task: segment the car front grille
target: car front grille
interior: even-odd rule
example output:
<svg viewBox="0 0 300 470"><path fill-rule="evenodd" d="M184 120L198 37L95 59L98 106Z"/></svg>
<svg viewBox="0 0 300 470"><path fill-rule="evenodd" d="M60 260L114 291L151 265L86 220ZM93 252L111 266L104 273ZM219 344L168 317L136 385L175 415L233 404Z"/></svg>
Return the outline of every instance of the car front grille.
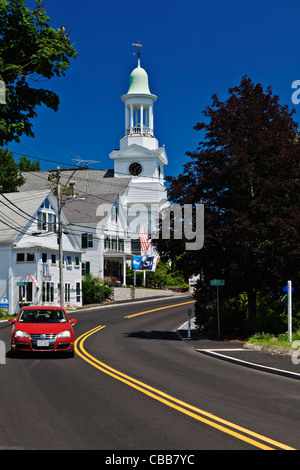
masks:
<svg viewBox="0 0 300 470"><path fill-rule="evenodd" d="M43 333L36 335L30 335L30 339L36 341L39 339L45 339L49 341L50 340L55 340L56 336L54 333L46 334L41 334Z"/></svg>
<svg viewBox="0 0 300 470"><path fill-rule="evenodd" d="M30 337L30 339L35 341L40 340L55 340L56 336L56 334L31 334Z"/></svg>
<svg viewBox="0 0 300 470"><path fill-rule="evenodd" d="M31 334L30 337L32 348L33 349L39 350L43 350L50 349L48 350L54 349L55 342L56 338L56 334ZM47 346L38 346L37 343L38 340L45 340L49 341L49 345Z"/></svg>

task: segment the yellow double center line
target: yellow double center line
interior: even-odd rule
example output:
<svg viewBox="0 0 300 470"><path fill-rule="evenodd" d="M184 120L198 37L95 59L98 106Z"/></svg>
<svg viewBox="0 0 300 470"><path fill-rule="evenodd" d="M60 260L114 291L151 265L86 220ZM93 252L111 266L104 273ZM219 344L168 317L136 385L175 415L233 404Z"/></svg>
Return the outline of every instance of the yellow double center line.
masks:
<svg viewBox="0 0 300 470"><path fill-rule="evenodd" d="M173 307L175 307L192 303L195 303L194 299L193 301L190 301L181 303L158 308L132 314L126 316L123 318L131 318L142 315L150 313L156 311L166 309Z"/></svg>
<svg viewBox="0 0 300 470"><path fill-rule="evenodd" d="M118 380L160 402L198 421L202 422L219 430L258 448L265 450L274 450L278 449L291 450L297 450L286 445L225 420L203 410L184 402L148 385L125 374L107 365L88 353L84 347L84 343L87 338L105 328L105 325L100 325L85 333L75 340L75 351L81 358L102 372Z"/></svg>

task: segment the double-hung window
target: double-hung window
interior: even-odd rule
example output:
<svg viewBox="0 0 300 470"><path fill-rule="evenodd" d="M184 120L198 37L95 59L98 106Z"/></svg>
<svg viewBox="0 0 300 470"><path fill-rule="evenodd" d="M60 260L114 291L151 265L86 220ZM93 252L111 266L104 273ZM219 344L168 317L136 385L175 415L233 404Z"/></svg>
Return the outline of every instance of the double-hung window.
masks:
<svg viewBox="0 0 300 470"><path fill-rule="evenodd" d="M82 249L93 248L93 234L89 233L83 233L81 236L81 241Z"/></svg>
<svg viewBox="0 0 300 470"><path fill-rule="evenodd" d="M125 239L114 236L106 235L104 238L104 249L108 249L121 252L124 252L124 240Z"/></svg>

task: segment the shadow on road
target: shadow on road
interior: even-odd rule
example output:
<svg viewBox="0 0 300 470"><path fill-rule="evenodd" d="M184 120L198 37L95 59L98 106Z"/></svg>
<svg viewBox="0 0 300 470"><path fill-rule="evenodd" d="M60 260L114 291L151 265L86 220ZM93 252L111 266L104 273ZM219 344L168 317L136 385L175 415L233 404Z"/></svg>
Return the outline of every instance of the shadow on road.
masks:
<svg viewBox="0 0 300 470"><path fill-rule="evenodd" d="M60 352L61 351L51 352L53 351L46 352L38 351L32 352L28 352L22 351L12 352L10 349L6 354L6 358L15 359L15 360L22 359L67 359L71 357L72 356L68 353Z"/></svg>
<svg viewBox="0 0 300 470"><path fill-rule="evenodd" d="M127 333L127 337L143 339L150 339L169 340L178 341L179 339L178 335L174 332L170 331L155 331L151 330L153 331L139 331L135 332Z"/></svg>

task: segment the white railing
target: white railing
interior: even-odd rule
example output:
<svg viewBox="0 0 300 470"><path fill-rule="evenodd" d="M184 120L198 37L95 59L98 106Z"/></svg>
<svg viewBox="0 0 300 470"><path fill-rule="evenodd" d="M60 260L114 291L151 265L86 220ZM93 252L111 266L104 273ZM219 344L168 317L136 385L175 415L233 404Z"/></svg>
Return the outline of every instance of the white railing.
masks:
<svg viewBox="0 0 300 470"><path fill-rule="evenodd" d="M150 127L144 126L143 127L143 132L141 132L141 127L139 126L135 126L137 127L127 128L126 131L126 135L139 134L151 134L152 136L152 129Z"/></svg>

